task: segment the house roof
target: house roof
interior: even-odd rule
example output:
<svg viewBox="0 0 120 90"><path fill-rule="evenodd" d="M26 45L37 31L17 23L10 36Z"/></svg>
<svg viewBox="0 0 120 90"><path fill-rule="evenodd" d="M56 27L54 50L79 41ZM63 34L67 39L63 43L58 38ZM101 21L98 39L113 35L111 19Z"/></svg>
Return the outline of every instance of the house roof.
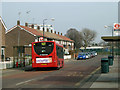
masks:
<svg viewBox="0 0 120 90"><path fill-rule="evenodd" d="M15 26L15 27L10 29L10 30L7 31L7 33L14 29L14 28L18 27L26 31L35 36L43 36L43 31L37 29L31 28L25 26L19 25ZM44 37L49 38L60 40L68 41L73 42L74 42L74 41L64 36L53 33L48 32L44 32Z"/></svg>
<svg viewBox="0 0 120 90"><path fill-rule="evenodd" d="M17 25L21 28L23 28L23 29L28 31L29 32L30 32L36 36L43 36L42 31L35 29L24 26L20 25Z"/></svg>
<svg viewBox="0 0 120 90"><path fill-rule="evenodd" d="M67 41L69 41L73 42L73 40L71 40L71 39L61 35L56 34L58 35L58 36Z"/></svg>
<svg viewBox="0 0 120 90"><path fill-rule="evenodd" d="M64 40L56 34L55 33L45 32L45 35L49 38L57 39L62 40Z"/></svg>
<svg viewBox="0 0 120 90"><path fill-rule="evenodd" d="M1 16L0 15L0 20L3 25L5 29L6 31L7 29L7 28Z"/></svg>

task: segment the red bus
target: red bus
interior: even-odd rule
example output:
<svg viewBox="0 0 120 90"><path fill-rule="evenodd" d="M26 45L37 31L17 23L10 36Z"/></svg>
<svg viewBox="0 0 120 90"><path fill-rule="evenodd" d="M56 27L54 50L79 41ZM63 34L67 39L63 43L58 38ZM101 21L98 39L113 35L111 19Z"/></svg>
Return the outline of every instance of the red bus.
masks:
<svg viewBox="0 0 120 90"><path fill-rule="evenodd" d="M57 67L55 68L59 69L64 66L64 57L63 46L53 41L42 41L38 42L33 42L32 45L32 67L34 68L36 68L41 67L39 68L44 67Z"/></svg>

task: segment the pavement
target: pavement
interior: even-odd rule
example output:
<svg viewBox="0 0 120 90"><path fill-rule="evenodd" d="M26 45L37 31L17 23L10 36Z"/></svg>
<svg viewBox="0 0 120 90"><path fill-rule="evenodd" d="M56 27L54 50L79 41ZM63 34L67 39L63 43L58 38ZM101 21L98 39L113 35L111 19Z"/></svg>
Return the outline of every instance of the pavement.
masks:
<svg viewBox="0 0 120 90"><path fill-rule="evenodd" d="M107 73L101 73L101 68L99 69L99 73L94 74L90 80L89 81L88 80L86 84L81 87L83 88L89 88L87 87L92 88L109 88L120 89L119 84L118 78L120 78L119 75L119 68L118 70L119 66L119 62L118 61L119 57L117 56L115 56L113 63L113 65L111 66L109 66L109 72ZM97 78L96 79L96 80L93 79Z"/></svg>
<svg viewBox="0 0 120 90"><path fill-rule="evenodd" d="M0 90L2 89L2 70L0 70Z"/></svg>

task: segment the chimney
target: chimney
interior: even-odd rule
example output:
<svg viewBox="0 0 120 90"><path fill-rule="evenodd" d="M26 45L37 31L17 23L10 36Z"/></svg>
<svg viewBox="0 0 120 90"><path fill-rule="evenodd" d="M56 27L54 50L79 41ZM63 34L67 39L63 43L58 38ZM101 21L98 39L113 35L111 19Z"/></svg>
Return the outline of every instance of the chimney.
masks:
<svg viewBox="0 0 120 90"><path fill-rule="evenodd" d="M58 34L59 36L59 31Z"/></svg>
<svg viewBox="0 0 120 90"><path fill-rule="evenodd" d="M62 33L61 34L62 36Z"/></svg>
<svg viewBox="0 0 120 90"><path fill-rule="evenodd" d="M53 32L56 34L56 31Z"/></svg>
<svg viewBox="0 0 120 90"><path fill-rule="evenodd" d="M20 25L20 20L18 20L17 23L17 25Z"/></svg>
<svg viewBox="0 0 120 90"><path fill-rule="evenodd" d="M49 29L47 27L47 32L49 32Z"/></svg>
<svg viewBox="0 0 120 90"><path fill-rule="evenodd" d="M25 23L25 26L28 27L28 23Z"/></svg>
<svg viewBox="0 0 120 90"><path fill-rule="evenodd" d="M53 33L53 30L51 30L51 33Z"/></svg>
<svg viewBox="0 0 120 90"><path fill-rule="evenodd" d="M34 24L32 24L31 27L34 28Z"/></svg>
<svg viewBox="0 0 120 90"><path fill-rule="evenodd" d="M37 26L37 29L40 30L40 26Z"/></svg>

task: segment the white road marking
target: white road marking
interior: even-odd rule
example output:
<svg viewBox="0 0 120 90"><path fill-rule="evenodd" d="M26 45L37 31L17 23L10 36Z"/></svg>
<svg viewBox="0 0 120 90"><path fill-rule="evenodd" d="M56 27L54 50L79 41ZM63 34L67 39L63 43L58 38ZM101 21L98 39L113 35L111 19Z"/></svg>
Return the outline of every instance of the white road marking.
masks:
<svg viewBox="0 0 120 90"><path fill-rule="evenodd" d="M26 83L30 82L31 81L35 80L36 79L32 79L22 82L16 84L16 86Z"/></svg>
<svg viewBox="0 0 120 90"><path fill-rule="evenodd" d="M35 79L32 79L22 82L16 84L16 86L27 83L38 79L38 78L33 78ZM44 77L40 78L39 79L40 80L46 78Z"/></svg>

